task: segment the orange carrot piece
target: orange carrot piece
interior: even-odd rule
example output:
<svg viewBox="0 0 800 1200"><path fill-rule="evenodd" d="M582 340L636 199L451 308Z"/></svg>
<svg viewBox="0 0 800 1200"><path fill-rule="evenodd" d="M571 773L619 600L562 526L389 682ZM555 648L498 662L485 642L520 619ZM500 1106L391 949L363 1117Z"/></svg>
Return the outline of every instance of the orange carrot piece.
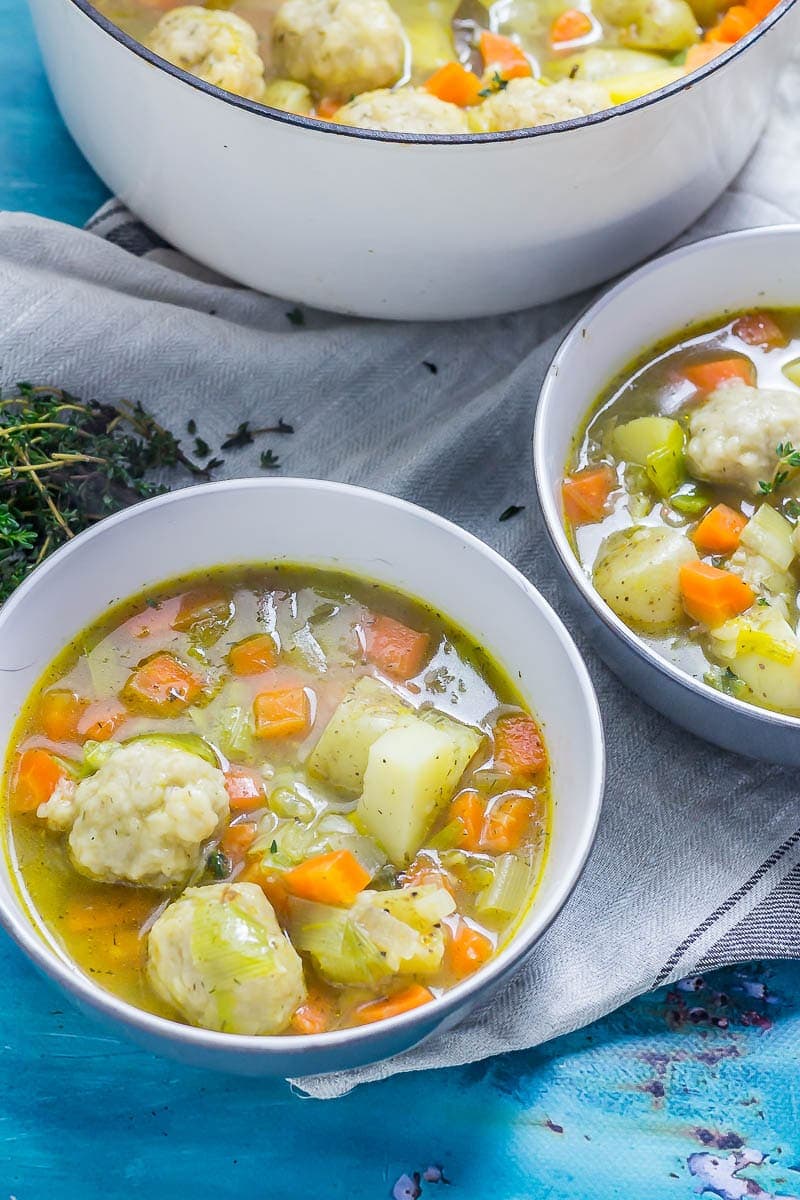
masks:
<svg viewBox="0 0 800 1200"><path fill-rule="evenodd" d="M449 941L447 959L449 967L456 979L462 979L473 973L490 958L494 947L490 938L472 927L464 920L459 918Z"/></svg>
<svg viewBox="0 0 800 1200"><path fill-rule="evenodd" d="M366 1024L391 1018L430 1002L434 997L430 990L418 984L413 984L389 996L371 1001L357 1007L353 1015L356 1024Z"/></svg>
<svg viewBox="0 0 800 1200"><path fill-rule="evenodd" d="M259 861L249 863L237 878L237 882L247 882L254 883L261 888L274 909L280 921L285 921L288 915L289 894L285 885L282 873L274 869L264 869Z"/></svg>
<svg viewBox="0 0 800 1200"><path fill-rule="evenodd" d="M754 14L759 21L764 19L776 7L779 0L745 0L746 7Z"/></svg>
<svg viewBox="0 0 800 1200"><path fill-rule="evenodd" d="M310 989L304 1002L295 1012L291 1020L291 1027L294 1033L309 1035L325 1032L331 1025L335 1011L335 1006L333 1000L317 989Z"/></svg>
<svg viewBox="0 0 800 1200"><path fill-rule="evenodd" d="M500 717L496 723L494 732L495 750L494 756L495 764L512 774L528 776L534 775L543 770L547 763L547 757L538 723L527 714L520 713Z"/></svg>
<svg viewBox="0 0 800 1200"><path fill-rule="evenodd" d="M40 705L40 720L43 731L50 740L58 742L74 741L78 734L78 724L86 705L86 701L80 699L73 691L66 689L56 689L43 694Z"/></svg>
<svg viewBox="0 0 800 1200"><path fill-rule="evenodd" d="M108 889L107 895L76 896L69 901L65 913L64 924L71 933L86 933L97 930L129 926L137 927L143 924L162 900L157 894L130 888Z"/></svg>
<svg viewBox="0 0 800 1200"><path fill-rule="evenodd" d="M371 877L349 850L338 850L312 857L286 873L284 877L285 884L291 893L304 899L321 903L347 906L353 903L358 895L369 883Z"/></svg>
<svg viewBox="0 0 800 1200"><path fill-rule="evenodd" d="M225 785L229 800L230 808L235 811L246 811L257 807L263 802L264 796L263 782L253 773L245 768L231 766L225 776Z"/></svg>
<svg viewBox="0 0 800 1200"><path fill-rule="evenodd" d="M233 646L228 655L228 660L232 671L238 675L252 675L262 673L274 667L278 658L278 652L274 640L267 634L256 634Z"/></svg>
<svg viewBox="0 0 800 1200"><path fill-rule="evenodd" d="M732 328L734 335L749 345L761 347L765 349L782 348L788 344L788 339L784 331L776 320L768 312L757 312L745 315L735 321Z"/></svg>
<svg viewBox="0 0 800 1200"><path fill-rule="evenodd" d="M148 604L145 608L135 614L125 622L124 629L132 638L143 639L153 635L166 635L170 632L179 607L179 598L175 597L156 603Z"/></svg>
<svg viewBox="0 0 800 1200"><path fill-rule="evenodd" d="M475 73L467 69L457 61L447 63L437 70L424 84L425 90L442 100L463 107L478 104L481 99L482 82Z"/></svg>
<svg viewBox="0 0 800 1200"><path fill-rule="evenodd" d="M724 504L720 503L708 512L695 529L692 538L699 551L708 554L730 554L738 547L742 531L747 523L747 519L739 512Z"/></svg>
<svg viewBox="0 0 800 1200"><path fill-rule="evenodd" d="M751 31L758 23L758 17L745 5L740 4L731 6L716 25L706 32L704 40L712 42L734 43Z"/></svg>
<svg viewBox="0 0 800 1200"><path fill-rule="evenodd" d="M426 854L423 852L415 858L403 874L401 886L405 888L429 885L442 887L452 895L454 894L454 884L452 878L447 871Z"/></svg>
<svg viewBox="0 0 800 1200"><path fill-rule="evenodd" d="M561 13L553 22L550 29L550 42L555 47L561 43L569 43L585 37L592 32L593 24L588 14L580 10L572 8Z"/></svg>
<svg viewBox="0 0 800 1200"><path fill-rule="evenodd" d="M255 723L255 735L260 738L269 740L302 735L310 728L311 718L311 707L309 697L305 689L300 686L260 692L255 698L253 708Z"/></svg>
<svg viewBox="0 0 800 1200"><path fill-rule="evenodd" d="M110 739L127 719L129 714L124 705L114 699L109 701L100 701L90 704L78 722L78 735L81 741L106 741Z"/></svg>
<svg viewBox="0 0 800 1200"><path fill-rule="evenodd" d="M722 383L734 379L740 379L752 386L756 384L756 368L750 360L743 357L732 357L706 362L698 363L685 367L683 371L685 378L701 391L708 392L712 391Z"/></svg>
<svg viewBox="0 0 800 1200"><path fill-rule="evenodd" d="M488 809L481 836L481 848L491 854L508 853L518 848L529 826L534 809L532 797L521 795L512 795L500 799Z"/></svg>
<svg viewBox="0 0 800 1200"><path fill-rule="evenodd" d="M124 695L133 704L151 710L175 713L185 708L197 699L202 689L202 683L199 677L169 653L159 653L140 664L129 678L124 689Z"/></svg>
<svg viewBox="0 0 800 1200"><path fill-rule="evenodd" d="M181 632L191 632L196 625L208 621L227 619L231 613L231 602L222 588L210 585L186 593L181 597L177 614L172 623L172 629Z"/></svg>
<svg viewBox="0 0 800 1200"><path fill-rule="evenodd" d="M575 526L601 521L608 514L608 500L613 489L619 485L614 469L605 464L581 469L566 477L562 484L562 500L565 519Z"/></svg>
<svg viewBox="0 0 800 1200"><path fill-rule="evenodd" d="M366 628L365 634L367 658L385 674L399 681L406 681L420 671L428 654L430 637L427 633L417 631L386 615L376 615Z"/></svg>
<svg viewBox="0 0 800 1200"><path fill-rule="evenodd" d="M727 47L721 43L697 43L689 48L686 55L685 66L687 73L694 71L705 65L724 52Z"/></svg>
<svg viewBox="0 0 800 1200"><path fill-rule="evenodd" d="M342 101L328 97L321 99L316 106L315 115L322 120L332 120L336 113L342 105Z"/></svg>
<svg viewBox="0 0 800 1200"><path fill-rule="evenodd" d="M755 593L740 577L732 573L699 561L685 564L680 568L680 588L683 606L688 615L696 621L713 628L738 615L754 603Z"/></svg>
<svg viewBox="0 0 800 1200"><path fill-rule="evenodd" d="M484 818L484 807L477 792L473 790L467 790L458 795L452 803L450 810L449 821L458 820L462 826L463 832L458 843L459 848L474 851L479 850Z"/></svg>
<svg viewBox="0 0 800 1200"><path fill-rule="evenodd" d="M530 76L532 72L531 64L521 47L511 39L484 29L480 36L479 47L487 71L497 71L502 78L508 80L518 77Z"/></svg>
<svg viewBox="0 0 800 1200"><path fill-rule="evenodd" d="M18 762L13 781L11 800L11 808L18 813L32 813L42 804L49 800L60 781L67 778L67 771L54 755L44 749L34 748L23 751Z"/></svg>
<svg viewBox="0 0 800 1200"><path fill-rule="evenodd" d="M220 840L220 847L227 856L236 861L242 861L255 840L259 828L255 822L241 822L229 826Z"/></svg>

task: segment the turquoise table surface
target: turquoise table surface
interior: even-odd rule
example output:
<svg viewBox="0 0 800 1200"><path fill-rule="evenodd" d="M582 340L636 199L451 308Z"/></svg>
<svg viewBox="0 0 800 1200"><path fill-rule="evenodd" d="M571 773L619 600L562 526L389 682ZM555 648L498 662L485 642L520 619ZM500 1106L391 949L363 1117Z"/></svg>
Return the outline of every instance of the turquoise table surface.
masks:
<svg viewBox="0 0 800 1200"><path fill-rule="evenodd" d="M33 971L8 939L0 936L0 1200L117 1200L244 1196L251 1200L411 1200L418 1171L424 1200L547 1200L685 1200L701 1192L724 1199L800 1197L800 964L749 965L648 995L593 1026L532 1052L510 1055L475 1066L389 1080L330 1103L303 1099L282 1082L244 1081L190 1070L140 1052L79 1013ZM48 93L23 0L0 0L0 208L23 209L78 225L108 195L69 139Z"/></svg>

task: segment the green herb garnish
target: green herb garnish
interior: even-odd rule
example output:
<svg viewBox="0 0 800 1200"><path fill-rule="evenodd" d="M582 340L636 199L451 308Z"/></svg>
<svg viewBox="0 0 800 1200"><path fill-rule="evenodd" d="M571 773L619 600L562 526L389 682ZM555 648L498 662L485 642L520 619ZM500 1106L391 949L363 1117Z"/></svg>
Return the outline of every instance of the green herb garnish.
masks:
<svg viewBox="0 0 800 1200"><path fill-rule="evenodd" d="M502 91L508 86L508 80L504 79L496 69L489 85L478 92L479 96L485 98Z"/></svg>
<svg viewBox="0 0 800 1200"><path fill-rule="evenodd" d="M498 519L501 522L505 522L524 510L525 506L513 504L507 507L500 515Z"/></svg>
<svg viewBox="0 0 800 1200"><path fill-rule="evenodd" d="M216 848L209 856L207 862L208 869L212 876L217 879L224 879L229 876L231 869L230 861L222 850Z"/></svg>
<svg viewBox="0 0 800 1200"><path fill-rule="evenodd" d="M771 480L765 481L759 481L758 486L761 493L767 495L776 493L800 467L800 449L796 449L791 442L777 444L776 453L778 461Z"/></svg>
<svg viewBox="0 0 800 1200"><path fill-rule="evenodd" d="M296 305L294 308L286 312L286 317L291 324L296 327L301 327L305 325L306 321L304 312Z"/></svg>
<svg viewBox="0 0 800 1200"><path fill-rule="evenodd" d="M280 459L270 448L261 453L260 458L260 464L263 469L276 469L280 467Z"/></svg>

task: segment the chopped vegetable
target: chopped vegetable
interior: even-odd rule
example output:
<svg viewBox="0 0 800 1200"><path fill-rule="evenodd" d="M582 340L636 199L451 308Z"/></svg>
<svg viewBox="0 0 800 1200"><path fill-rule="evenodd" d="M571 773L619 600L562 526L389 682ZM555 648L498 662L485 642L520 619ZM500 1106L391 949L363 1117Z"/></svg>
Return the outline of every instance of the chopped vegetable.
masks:
<svg viewBox="0 0 800 1200"><path fill-rule="evenodd" d="M324 97L316 104L315 114L319 119L324 120L331 121L342 106L342 101L331 97ZM302 316L301 310L295 309L293 312ZM298 324L304 324L304 317L303 320L292 322Z"/></svg>
<svg viewBox="0 0 800 1200"><path fill-rule="evenodd" d="M324 904L351 905L358 894L366 888L370 881L370 875L349 850L339 850L312 857L286 874L284 882L291 893L304 899Z"/></svg>
<svg viewBox="0 0 800 1200"><path fill-rule="evenodd" d="M196 701L202 690L202 680L173 656L167 653L159 653L140 664L127 681L124 690L124 697L131 705L159 713L174 714Z"/></svg>
<svg viewBox="0 0 800 1200"><path fill-rule="evenodd" d="M65 689L55 689L43 694L40 707L40 721L45 735L54 742L74 741L78 735L78 722L87 704L73 692Z"/></svg>
<svg viewBox="0 0 800 1200"><path fill-rule="evenodd" d="M585 468L566 477L562 485L562 499L565 518L574 525L599 522L607 514L610 494L618 485L617 475L610 466L602 464L598 466Z"/></svg>
<svg viewBox="0 0 800 1200"><path fill-rule="evenodd" d="M357 1024L366 1024L389 1019L414 1009L428 1003L434 999L433 993L429 989L417 984L413 984L387 997L365 1003L355 1010L354 1018Z"/></svg>
<svg viewBox="0 0 800 1200"><path fill-rule="evenodd" d="M140 926L163 900L157 893L135 889L112 888L104 894L78 895L68 901L64 917L65 926L73 933L87 933L97 930L128 926Z"/></svg>
<svg viewBox="0 0 800 1200"><path fill-rule="evenodd" d="M493 800L488 808L481 835L481 845L484 850L492 854L501 854L518 849L529 828L534 809L533 802L529 795L513 794Z"/></svg>
<svg viewBox="0 0 800 1200"><path fill-rule="evenodd" d="M682 486L680 491L672 495L669 499L669 503L676 511L689 516L700 516L713 504L713 498L710 492L693 484Z"/></svg>
<svg viewBox="0 0 800 1200"><path fill-rule="evenodd" d="M749 359L742 357L728 358L691 364L683 369L684 377L700 391L710 392L729 380L740 379L751 387L756 385L756 367Z"/></svg>
<svg viewBox="0 0 800 1200"><path fill-rule="evenodd" d="M437 70L425 83L425 89L433 95L444 101L464 107L480 103L482 82L476 75L457 62L449 62Z"/></svg>
<svg viewBox="0 0 800 1200"><path fill-rule="evenodd" d="M33 812L42 804L49 800L59 783L68 777L67 769L56 756L43 749L33 748L24 751L19 759L13 781L11 798L13 810L19 813Z"/></svg>
<svg viewBox="0 0 800 1200"><path fill-rule="evenodd" d="M256 774L242 767L231 766L225 774L225 786L228 794L230 806L233 811L247 811L257 807L265 801L263 785Z"/></svg>
<svg viewBox="0 0 800 1200"><path fill-rule="evenodd" d="M335 1005L332 999L326 995L319 989L313 989L308 992L306 999L295 1012L292 1018L291 1027L293 1032L307 1035L324 1033L331 1026L335 1013Z"/></svg>
<svg viewBox="0 0 800 1200"><path fill-rule="evenodd" d="M688 49L684 65L685 70L688 74L706 65L722 53L727 48L724 44L706 43L698 43Z"/></svg>
<svg viewBox="0 0 800 1200"><path fill-rule="evenodd" d="M760 505L751 519L744 524L741 534L741 543L749 550L761 555L784 572L795 559L794 528L788 520L769 504L765 502Z"/></svg>
<svg viewBox="0 0 800 1200"><path fill-rule="evenodd" d="M205 641L217 639L228 625L233 617L233 606L220 587L210 586L187 593L181 597L178 612L173 621L173 629L180 632L188 633Z"/></svg>
<svg viewBox="0 0 800 1200"><path fill-rule="evenodd" d="M756 312L747 314L737 319L733 324L732 331L736 337L750 345L766 349L781 348L786 346L788 342L787 336L777 321L768 312Z"/></svg>
<svg viewBox="0 0 800 1200"><path fill-rule="evenodd" d="M495 765L513 775L532 776L542 771L548 764L540 729L536 721L525 713L505 715L499 718L494 728L495 754Z"/></svg>
<svg viewBox="0 0 800 1200"><path fill-rule="evenodd" d="M229 859L236 861L243 859L255 840L258 832L258 825L254 822L239 822L228 827L220 842L220 848Z"/></svg>
<svg viewBox="0 0 800 1200"><path fill-rule="evenodd" d="M275 739L301 736L309 730L311 723L311 705L307 689L300 687L291 687L258 693L254 701L253 710L255 722L255 736L262 739Z"/></svg>
<svg viewBox="0 0 800 1200"><path fill-rule="evenodd" d="M680 485L685 475L684 448L684 433L679 423L669 418L654 416L636 418L618 427L611 438L614 454L621 459L644 468L647 478L658 494L664 497L670 496Z"/></svg>
<svg viewBox="0 0 800 1200"><path fill-rule="evenodd" d="M732 43L747 35L758 23L758 18L746 5L732 5L725 13L717 25L706 32L705 39L711 42Z"/></svg>
<svg viewBox="0 0 800 1200"><path fill-rule="evenodd" d="M550 41L555 46L580 40L592 33L594 27L590 16L584 11L572 8L561 13L553 22L550 29Z"/></svg>
<svg viewBox="0 0 800 1200"><path fill-rule="evenodd" d="M214 767L219 765L217 754L211 745L204 739L196 734L175 732L171 733L155 731L139 734L129 740L126 744L141 742L178 750L195 755Z"/></svg>
<svg viewBox="0 0 800 1200"><path fill-rule="evenodd" d="M429 634L417 631L388 616L378 614L369 623L365 632L367 658L385 674L399 681L406 681L419 673L423 666L429 650L430 638Z"/></svg>
<svg viewBox="0 0 800 1200"><path fill-rule="evenodd" d="M796 386L800 388L800 359L796 359L782 366L783 375Z"/></svg>
<svg viewBox="0 0 800 1200"><path fill-rule="evenodd" d="M129 715L127 710L121 702L114 700L96 702L88 705L79 720L77 732L81 741L101 742L110 740L125 722Z"/></svg>
<svg viewBox="0 0 800 1200"><path fill-rule="evenodd" d="M238 643L231 649L228 657L231 668L235 674L243 676L258 674L262 673L274 667L278 659L278 652L274 639L269 634L257 634Z"/></svg>
<svg viewBox="0 0 800 1200"><path fill-rule="evenodd" d="M665 87L684 78L686 73L684 67L663 66L656 70L647 73L638 71L626 76L616 76L607 78L602 81L603 87L608 91L611 101L615 104L624 104Z"/></svg>
<svg viewBox="0 0 800 1200"><path fill-rule="evenodd" d="M451 970L457 979L462 979L472 974L490 958L494 948L491 939L463 920L458 920L451 936L448 947L448 959Z"/></svg>
<svg viewBox="0 0 800 1200"><path fill-rule="evenodd" d="M748 524L746 517L721 502L711 510L698 525L691 536L700 553L725 555L730 554L738 547L743 528Z"/></svg>
<svg viewBox="0 0 800 1200"><path fill-rule="evenodd" d="M385 684L365 675L348 689L329 721L308 762L309 771L336 787L355 796L361 792L370 749L373 743L384 733L402 723L405 718L413 715L413 710Z"/></svg>
<svg viewBox="0 0 800 1200"><path fill-rule="evenodd" d="M719 625L749 608L755 600L755 593L740 577L729 572L699 561L684 564L680 570L680 586L683 605L689 616L700 623L712 628Z"/></svg>
<svg viewBox="0 0 800 1200"><path fill-rule="evenodd" d="M485 30L480 33L479 44L480 52L484 62L486 75L496 71L505 80L532 75L531 64L521 47L513 39Z"/></svg>
<svg viewBox="0 0 800 1200"><path fill-rule="evenodd" d="M529 900L531 881L531 869L528 863L508 852L497 859L496 869L492 883L478 898L477 909L484 917L501 921L521 914Z"/></svg>
<svg viewBox="0 0 800 1200"><path fill-rule="evenodd" d="M450 820L456 824L457 838L453 845L461 848L474 851L480 849L484 817L484 806L477 792L471 789L463 791L453 802L450 809Z"/></svg>

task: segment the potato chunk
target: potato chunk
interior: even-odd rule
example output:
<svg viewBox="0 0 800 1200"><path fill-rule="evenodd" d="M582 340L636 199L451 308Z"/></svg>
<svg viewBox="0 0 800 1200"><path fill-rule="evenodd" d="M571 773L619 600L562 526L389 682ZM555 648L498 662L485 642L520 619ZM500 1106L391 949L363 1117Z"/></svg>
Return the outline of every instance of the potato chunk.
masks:
<svg viewBox="0 0 800 1200"><path fill-rule="evenodd" d="M680 567L686 563L697 559L696 551L689 540L677 530L638 526L611 534L602 544L593 571L593 583L600 595L626 624L650 632L665 631L682 620L683 614L679 583Z"/></svg>
<svg viewBox="0 0 800 1200"><path fill-rule="evenodd" d="M348 690L330 719L308 762L308 767L311 773L328 781L335 787L355 795L361 791L370 748L379 737L413 715L411 708L386 685L371 677L363 677Z"/></svg>

